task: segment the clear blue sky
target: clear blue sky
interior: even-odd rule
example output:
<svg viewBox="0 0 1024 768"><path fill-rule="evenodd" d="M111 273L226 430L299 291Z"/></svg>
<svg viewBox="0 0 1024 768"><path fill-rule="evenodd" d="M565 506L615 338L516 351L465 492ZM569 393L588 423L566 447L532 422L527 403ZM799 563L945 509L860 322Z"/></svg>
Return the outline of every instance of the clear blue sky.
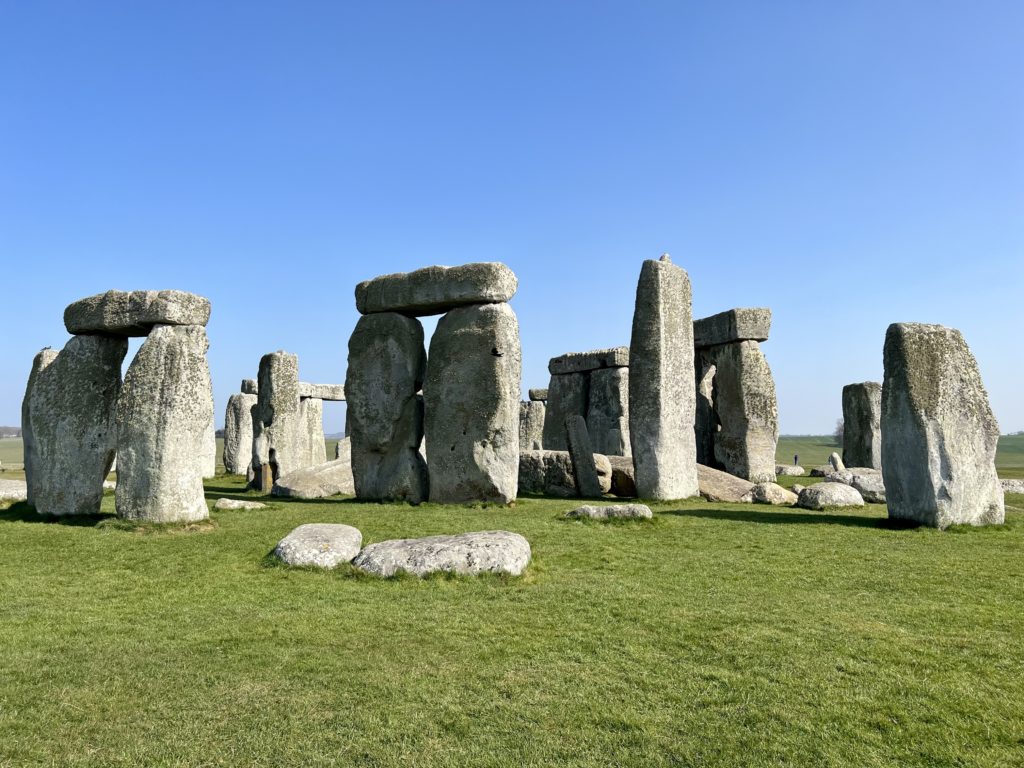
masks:
<svg viewBox="0 0 1024 768"><path fill-rule="evenodd" d="M1024 430L1024 2L637 2L91 3L2 0L0 4L0 270L5 308L0 326L0 424L16 424L31 357L41 348L66 342L61 313L69 301L108 289L176 288L203 293L214 302L209 331L219 426L227 397L270 350L297 352L304 380L342 382L358 280L427 265L500 259L518 273L525 387L547 385L546 360L558 353L627 344L640 261L669 252L692 276L696 317L736 306L771 306L773 334L764 347L777 381L783 433L829 432L839 415L842 384L880 378L883 334L890 321L936 322L960 328L975 352L1003 431ZM341 429L342 409L328 409L327 431Z"/></svg>

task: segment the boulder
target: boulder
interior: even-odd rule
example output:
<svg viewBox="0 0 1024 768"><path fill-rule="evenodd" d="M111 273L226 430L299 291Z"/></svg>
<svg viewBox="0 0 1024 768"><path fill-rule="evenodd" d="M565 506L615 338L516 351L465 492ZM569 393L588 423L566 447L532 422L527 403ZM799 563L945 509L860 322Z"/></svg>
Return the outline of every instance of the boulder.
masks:
<svg viewBox="0 0 1024 768"><path fill-rule="evenodd" d="M575 518L606 519L651 519L653 515L652 511L648 506L641 504L620 504L618 505L597 506L589 505L580 507L566 513L566 517Z"/></svg>
<svg viewBox="0 0 1024 768"><path fill-rule="evenodd" d="M477 575L485 573L520 575L529 563L531 555L530 545L522 535L506 531L483 531L453 535L445 535L414 539L392 540L369 545L360 552L353 564L362 571L383 577L391 577L401 572L420 577L440 572L466 575Z"/></svg>
<svg viewBox="0 0 1024 768"><path fill-rule="evenodd" d="M351 525L316 523L300 525L279 542L274 550L274 556L286 564L292 566L332 569L342 564L350 562L359 554L362 541L362 533Z"/></svg>
<svg viewBox="0 0 1024 768"><path fill-rule="evenodd" d="M14 502L26 500L28 495L28 486L26 481L22 480L16 480L0 479L0 502Z"/></svg>
<svg viewBox="0 0 1024 768"><path fill-rule="evenodd" d="M629 390L629 432L638 493L642 498L663 499L680 499L699 493L694 433L695 395L694 356L690 282L686 271L672 264L666 255L659 261L648 260L643 263L637 288L630 347Z"/></svg>
<svg viewBox="0 0 1024 768"><path fill-rule="evenodd" d="M252 452L253 487L268 493L277 477L309 464L308 424L298 396L298 361L296 355L281 350L262 356L259 366L257 406L252 412L254 433Z"/></svg>
<svg viewBox="0 0 1024 768"><path fill-rule="evenodd" d="M695 422L696 456L698 464L710 466L715 464L714 449L714 442L719 430L719 423L714 406L714 378L716 370L712 357L706 350L695 350L694 360L696 381Z"/></svg>
<svg viewBox="0 0 1024 768"><path fill-rule="evenodd" d="M1018 479L1002 479L1000 483L1004 493L1020 494L1024 494L1024 480Z"/></svg>
<svg viewBox="0 0 1024 768"><path fill-rule="evenodd" d="M40 351L34 358L22 403L21 419L23 447L23 462L26 479L26 498L29 503L33 503L32 487L35 480L34 475L35 468L41 460L33 435L31 421L31 395L40 372L52 363L58 355L58 351L48 347Z"/></svg>
<svg viewBox="0 0 1024 768"><path fill-rule="evenodd" d="M834 471L841 472L846 470L846 467L840 455L836 452L832 452L829 457L828 462Z"/></svg>
<svg viewBox="0 0 1024 768"><path fill-rule="evenodd" d="M586 417L589 394L589 375L585 373L575 373L573 374L552 375L550 380L546 405L543 435L543 447L548 450L567 450L565 423L568 416L577 415Z"/></svg>
<svg viewBox="0 0 1024 768"><path fill-rule="evenodd" d="M64 313L64 322L69 334L108 334L122 336L146 336L156 325L195 326L206 326L212 309L209 300L195 294L175 290L127 292L112 290L105 293L78 300L67 307Z"/></svg>
<svg viewBox="0 0 1024 768"><path fill-rule="evenodd" d="M519 403L519 437L520 451L543 450L543 431L545 412L545 402L532 400Z"/></svg>
<svg viewBox="0 0 1024 768"><path fill-rule="evenodd" d="M615 348L587 352L567 353L549 360L549 373L553 375L559 375L591 371L608 368L629 367L629 347L617 347Z"/></svg>
<svg viewBox="0 0 1024 768"><path fill-rule="evenodd" d="M771 310L767 308L735 308L693 322L693 335L695 347L701 348L730 343L749 341L761 342L768 339L771 322Z"/></svg>
<svg viewBox="0 0 1024 768"><path fill-rule="evenodd" d="M240 500L224 498L220 498L214 505L215 509L222 510L252 510L265 509L267 505L260 502Z"/></svg>
<svg viewBox="0 0 1024 768"><path fill-rule="evenodd" d="M803 476L805 472L804 468L798 465L792 465L776 464L776 476L792 476L796 477Z"/></svg>
<svg viewBox="0 0 1024 768"><path fill-rule="evenodd" d="M628 367L597 369L590 374L589 393L586 422L595 451L607 455L630 455L630 441L628 427Z"/></svg>
<svg viewBox="0 0 1024 768"><path fill-rule="evenodd" d="M882 476L879 474L854 474L850 485L859 492L866 503L877 503L882 504L886 503L886 497L885 488Z"/></svg>
<svg viewBox="0 0 1024 768"><path fill-rule="evenodd" d="M378 313L360 318L349 341L348 367L345 388L347 399L347 421L351 442L351 463L356 495L361 499L383 499L402 500L417 504L427 499L429 483L426 463L419 451L424 432L423 399L416 394L422 388L426 365L422 326L418 320L395 313Z"/></svg>
<svg viewBox="0 0 1024 768"><path fill-rule="evenodd" d="M751 499L753 503L786 506L791 506L797 503L798 495L794 492L786 489L775 483L767 483L763 482L754 485L751 494Z"/></svg>
<svg viewBox="0 0 1024 768"><path fill-rule="evenodd" d="M431 448L429 468L430 500L437 503L455 503L481 501L511 503L517 494L519 451L519 398L521 383L521 356L518 321L510 305L498 303L463 307L452 310L440 319L431 340L423 392L426 413L425 434Z"/></svg>
<svg viewBox="0 0 1024 768"><path fill-rule="evenodd" d="M548 400L548 388L532 388L527 391L530 401L539 401L543 402Z"/></svg>
<svg viewBox="0 0 1024 768"><path fill-rule="evenodd" d="M746 480L734 476L722 471L701 465L697 465L700 495L707 500L714 502L747 503L751 501L754 484Z"/></svg>
<svg viewBox="0 0 1024 768"><path fill-rule="evenodd" d="M874 381L845 385L842 392L843 430L843 445L842 460L846 465L863 466L881 469L881 384Z"/></svg>
<svg viewBox="0 0 1024 768"><path fill-rule="evenodd" d="M468 264L454 267L433 266L407 273L390 274L359 283L355 291L357 310L363 314L382 312L397 312L411 316L440 314L462 306L491 303L504 303L511 299L517 288L517 277L505 264L494 262Z"/></svg>
<svg viewBox="0 0 1024 768"><path fill-rule="evenodd" d="M561 498L570 498L578 495L575 480L572 461L567 451L524 451L520 453L518 473L518 492L523 493L540 494Z"/></svg>
<svg viewBox="0 0 1024 768"><path fill-rule="evenodd" d="M348 459L337 459L315 466L305 467L286 474L279 477L272 488L272 495L277 496L310 499L323 498L340 494L354 495L355 489L351 464Z"/></svg>
<svg viewBox="0 0 1024 768"><path fill-rule="evenodd" d="M118 516L125 519L164 523L201 520L209 517L202 480L204 442L213 411L211 380L206 356L208 341L202 325L156 325L150 333L127 370L117 407L117 438L118 480L115 493L115 505Z"/></svg>
<svg viewBox="0 0 1024 768"><path fill-rule="evenodd" d="M616 496L630 498L637 497L632 457L609 456L607 458L611 467L611 480L609 491Z"/></svg>
<svg viewBox="0 0 1024 768"><path fill-rule="evenodd" d="M344 386L340 384L315 384L303 382L299 382L298 389L300 398L308 398L317 399L323 401L345 401L345 395Z"/></svg>
<svg viewBox="0 0 1024 768"><path fill-rule="evenodd" d="M984 525L1002 523L1005 515L1003 493L994 465L999 432L975 359L959 331L941 326L912 323L890 324L885 339L881 422L882 464L889 516L943 529L954 524Z"/></svg>
<svg viewBox="0 0 1024 768"><path fill-rule="evenodd" d="M223 460L226 473L240 475L245 474L252 461L253 433L252 410L258 399L256 395L237 393L229 397L226 409L224 427Z"/></svg>
<svg viewBox="0 0 1024 768"><path fill-rule="evenodd" d="M41 353L34 362L28 389L28 448L25 452L28 496L39 513L58 516L99 513L104 482L117 450L115 415L121 384L121 366L127 351L127 341L119 336L73 336L48 365L49 355Z"/></svg>
<svg viewBox="0 0 1024 768"><path fill-rule="evenodd" d="M566 431L576 484L580 496L592 498L602 496L602 490L594 463L594 452L592 448L586 423L582 416L574 415L567 418L566 423Z"/></svg>
<svg viewBox="0 0 1024 768"><path fill-rule="evenodd" d="M819 510L838 507L863 506L864 501L859 492L850 486L840 483L822 482L803 489L799 494L797 501L797 506L808 509Z"/></svg>

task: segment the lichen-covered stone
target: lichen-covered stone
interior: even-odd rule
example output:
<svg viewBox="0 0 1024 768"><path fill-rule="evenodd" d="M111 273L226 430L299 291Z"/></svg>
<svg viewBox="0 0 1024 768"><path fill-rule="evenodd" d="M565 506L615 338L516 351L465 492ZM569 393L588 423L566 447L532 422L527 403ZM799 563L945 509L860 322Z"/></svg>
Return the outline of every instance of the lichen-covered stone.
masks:
<svg viewBox="0 0 1024 768"><path fill-rule="evenodd" d="M569 451L573 464L574 475L580 496L587 498L601 497L602 490L594 464L594 453L590 440L586 423L582 416L574 415L567 418L566 423L567 440L569 445Z"/></svg>
<svg viewBox="0 0 1024 768"><path fill-rule="evenodd" d="M906 519L942 529L955 524L985 525L1004 522L1003 491L996 473L995 456L999 432L975 359L959 331L941 326L912 323L890 324L885 339L881 422L882 464L889 517Z"/></svg>
<svg viewBox="0 0 1024 768"><path fill-rule="evenodd" d="M258 399L256 395L239 393L229 396L225 415L223 461L227 474L244 475L252 462L253 431L252 410Z"/></svg>
<svg viewBox="0 0 1024 768"><path fill-rule="evenodd" d="M843 447L842 460L846 465L869 467L881 469L881 384L874 381L845 385L842 391L843 431Z"/></svg>
<svg viewBox="0 0 1024 768"><path fill-rule="evenodd" d="M566 513L566 517L573 518L605 519L650 519L654 516L649 506L641 504L618 504L601 506L589 505L581 506Z"/></svg>
<svg viewBox="0 0 1024 768"><path fill-rule="evenodd" d="M41 460L33 435L30 412L31 396L40 372L52 363L58 354L58 350L47 347L40 351L34 358L22 403L21 417L23 448L23 461L26 480L26 498L29 503L33 503L33 488L35 468Z"/></svg>
<svg viewBox="0 0 1024 768"><path fill-rule="evenodd" d="M797 506L808 509L817 510L822 510L830 508L856 506L864 506L864 501L859 492L850 486L844 484L831 482L823 482L807 487L800 491L797 501Z"/></svg>
<svg viewBox="0 0 1024 768"><path fill-rule="evenodd" d="M438 314L463 306L489 303L501 303L509 301L515 293L518 285L516 276L506 265L496 262L483 262L451 267L433 266L406 273L390 274L359 283L355 289L356 305L359 313L396 312L411 316Z"/></svg>
<svg viewBox="0 0 1024 768"><path fill-rule="evenodd" d="M211 408L211 414L209 422L204 431L201 456L202 476L204 479L216 477L217 469L217 446L216 431L213 411ZM210 388L212 393L212 380Z"/></svg>
<svg viewBox="0 0 1024 768"><path fill-rule="evenodd" d="M631 498L637 495L632 457L614 456L607 457L611 468L611 480L608 491L617 496Z"/></svg>
<svg viewBox="0 0 1024 768"><path fill-rule="evenodd" d="M841 472L846 470L846 467L838 452L833 451L829 456L828 462L835 472Z"/></svg>
<svg viewBox="0 0 1024 768"><path fill-rule="evenodd" d="M326 569L332 569L342 564L350 562L359 554L363 536L359 530L351 526L340 524L313 523L298 526L276 545L273 555L286 564L298 567L314 567Z"/></svg>
<svg viewBox="0 0 1024 768"><path fill-rule="evenodd" d="M199 295L176 290L126 292L113 290L76 301L65 309L64 320L68 332L72 334L92 334L97 333L124 336L146 336L155 325L205 326L209 320L211 308L209 300Z"/></svg>
<svg viewBox="0 0 1024 768"><path fill-rule="evenodd" d="M544 402L531 400L520 403L519 424L519 435L520 451L543 450L543 428L546 408Z"/></svg>
<svg viewBox="0 0 1024 768"><path fill-rule="evenodd" d="M340 494L355 494L355 488L350 459L341 458L313 466L300 468L278 478L272 489L272 494L276 496L310 499L324 498Z"/></svg>
<svg viewBox="0 0 1024 768"><path fill-rule="evenodd" d="M522 494L540 494L562 498L578 496L573 469L572 461L567 451L534 450L536 451L521 451L518 472L518 492Z"/></svg>
<svg viewBox="0 0 1024 768"><path fill-rule="evenodd" d="M253 487L262 490L269 490L273 482L282 475L309 465L308 424L298 396L298 361L296 355L281 350L262 356L259 366L257 406L253 413L254 436L252 453ZM264 478L264 472L270 472L270 477Z"/></svg>
<svg viewBox="0 0 1024 768"><path fill-rule="evenodd" d="M590 374L589 395L586 422L595 452L606 455L630 455L630 441L628 428L629 400L628 367L597 369Z"/></svg>
<svg viewBox="0 0 1024 768"><path fill-rule="evenodd" d="M716 469L702 465L697 465L700 495L708 501L734 503L746 503L751 501L754 484L746 480Z"/></svg>
<svg viewBox="0 0 1024 768"><path fill-rule="evenodd" d="M485 573L520 575L529 563L531 555L529 543L522 535L506 531L484 531L450 535L434 536L416 539L392 540L369 545L362 550L353 562L356 567L368 573L383 577L391 577L401 572L420 577L441 572L465 575L477 575Z"/></svg>
<svg viewBox="0 0 1024 768"><path fill-rule="evenodd" d="M426 412L426 437L430 447L430 501L440 503L458 503L474 501L509 503L515 499L517 491L519 454L519 400L521 376L521 356L518 321L509 304L484 304L453 309L441 318L431 339L423 395Z"/></svg>
<svg viewBox="0 0 1024 768"><path fill-rule="evenodd" d="M545 450L568 450L565 430L565 421L571 414L586 417L589 394L589 375L585 373L574 373L571 374L552 375L549 384L543 435L543 445Z"/></svg>
<svg viewBox="0 0 1024 768"><path fill-rule="evenodd" d="M695 424L696 456L698 464L709 466L715 465L714 441L719 429L719 424L714 407L714 379L716 368L710 354L704 350L696 350L694 359L696 380Z"/></svg>
<svg viewBox="0 0 1024 768"><path fill-rule="evenodd" d="M623 367L629 367L629 347L616 347L614 348L582 352L567 353L550 359L548 367L550 375L558 375L585 372L608 368Z"/></svg>
<svg viewBox="0 0 1024 768"><path fill-rule="evenodd" d="M764 341L768 339L771 322L771 310L767 308L736 308L694 321L693 326L694 345L698 348L745 341Z"/></svg>

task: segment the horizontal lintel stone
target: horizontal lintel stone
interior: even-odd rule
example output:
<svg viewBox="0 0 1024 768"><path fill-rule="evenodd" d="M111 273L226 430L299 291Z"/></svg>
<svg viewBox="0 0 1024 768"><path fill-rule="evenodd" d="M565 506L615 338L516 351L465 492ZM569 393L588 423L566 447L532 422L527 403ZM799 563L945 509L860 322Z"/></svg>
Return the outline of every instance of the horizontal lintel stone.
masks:
<svg viewBox="0 0 1024 768"><path fill-rule="evenodd" d="M613 348L586 352L569 353L553 358L549 362L549 373L557 375L583 372L605 368L629 367L629 347L622 346Z"/></svg>
<svg viewBox="0 0 1024 768"><path fill-rule="evenodd" d="M771 310L767 308L736 308L693 321L694 344L697 349L723 344L751 340L760 342L768 339L771 322Z"/></svg>

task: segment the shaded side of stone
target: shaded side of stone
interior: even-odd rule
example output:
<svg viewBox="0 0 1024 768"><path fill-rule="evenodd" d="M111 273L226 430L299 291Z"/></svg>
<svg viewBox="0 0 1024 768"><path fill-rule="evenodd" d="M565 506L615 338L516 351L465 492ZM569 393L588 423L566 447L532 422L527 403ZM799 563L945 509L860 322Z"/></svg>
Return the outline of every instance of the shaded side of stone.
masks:
<svg viewBox="0 0 1024 768"><path fill-rule="evenodd" d="M843 431L843 448L842 461L849 466L858 466L881 469L881 412L882 390L881 384L876 381L845 385L842 391Z"/></svg>
<svg viewBox="0 0 1024 768"><path fill-rule="evenodd" d="M602 490L594 463L594 453L588 431L586 422L582 416L573 415L566 418L566 430L570 456L572 461L576 485L582 497L593 498L602 496Z"/></svg>
<svg viewBox="0 0 1024 768"><path fill-rule="evenodd" d="M589 394L589 374L585 373L552 375L549 384L543 436L543 445L546 450L568 450L565 433L565 421L571 414L586 417Z"/></svg>

